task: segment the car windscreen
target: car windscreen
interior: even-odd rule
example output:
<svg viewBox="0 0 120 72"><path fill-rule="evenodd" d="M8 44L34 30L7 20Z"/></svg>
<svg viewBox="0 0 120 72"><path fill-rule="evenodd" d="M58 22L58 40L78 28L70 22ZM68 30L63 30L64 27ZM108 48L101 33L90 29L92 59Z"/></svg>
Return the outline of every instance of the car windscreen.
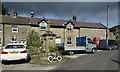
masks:
<svg viewBox="0 0 120 72"><path fill-rule="evenodd" d="M23 45L8 45L4 48L7 49L16 49L25 48L25 46Z"/></svg>

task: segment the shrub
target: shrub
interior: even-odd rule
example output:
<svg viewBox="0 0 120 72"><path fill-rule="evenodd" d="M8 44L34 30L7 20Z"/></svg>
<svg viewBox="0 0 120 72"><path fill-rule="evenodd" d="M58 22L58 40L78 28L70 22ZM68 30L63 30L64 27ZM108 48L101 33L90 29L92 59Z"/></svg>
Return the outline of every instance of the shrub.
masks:
<svg viewBox="0 0 120 72"><path fill-rule="evenodd" d="M119 45L120 45L120 39L118 39L116 40Z"/></svg>
<svg viewBox="0 0 120 72"><path fill-rule="evenodd" d="M31 47L36 49L37 48L41 47L42 45L42 41L40 41L40 38L38 33L33 30L29 33L28 32L27 42L27 46L31 46Z"/></svg>
<svg viewBox="0 0 120 72"><path fill-rule="evenodd" d="M37 52L30 49L29 48L28 53L31 55L36 55L37 53Z"/></svg>
<svg viewBox="0 0 120 72"><path fill-rule="evenodd" d="M50 52L57 51L58 51L58 47L54 46L56 47L50 47Z"/></svg>
<svg viewBox="0 0 120 72"><path fill-rule="evenodd" d="M39 48L41 49L39 49L41 53L45 53L46 52L45 48L41 47Z"/></svg>

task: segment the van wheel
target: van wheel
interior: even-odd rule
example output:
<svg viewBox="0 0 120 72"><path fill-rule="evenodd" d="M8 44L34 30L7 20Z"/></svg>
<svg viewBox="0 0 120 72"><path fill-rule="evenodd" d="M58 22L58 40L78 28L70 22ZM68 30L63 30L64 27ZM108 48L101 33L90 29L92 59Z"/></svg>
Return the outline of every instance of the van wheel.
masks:
<svg viewBox="0 0 120 72"><path fill-rule="evenodd" d="M92 52L94 55L97 51L97 49L93 48L92 51Z"/></svg>
<svg viewBox="0 0 120 72"><path fill-rule="evenodd" d="M72 55L75 53L73 51L69 51L69 54Z"/></svg>

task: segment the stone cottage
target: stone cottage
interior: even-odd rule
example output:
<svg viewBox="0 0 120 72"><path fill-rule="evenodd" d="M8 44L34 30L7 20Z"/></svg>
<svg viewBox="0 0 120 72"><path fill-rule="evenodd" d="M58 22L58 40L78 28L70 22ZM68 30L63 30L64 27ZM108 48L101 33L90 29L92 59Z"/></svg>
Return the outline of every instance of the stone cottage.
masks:
<svg viewBox="0 0 120 72"><path fill-rule="evenodd" d="M26 43L26 39L28 35L28 33L32 30L34 30L39 33L40 39L43 40L44 44L46 43L47 45L52 46L62 43L64 43L65 47L75 47L76 45L76 37L78 37L87 36L91 38L98 37L102 39L106 39L106 28L103 24L99 23L80 22L79 22L75 20L68 20L54 19L42 18L26 17L21 17L5 16L0 16L1 19L0 20L3 20L0 23L0 45L5 45L9 43Z"/></svg>

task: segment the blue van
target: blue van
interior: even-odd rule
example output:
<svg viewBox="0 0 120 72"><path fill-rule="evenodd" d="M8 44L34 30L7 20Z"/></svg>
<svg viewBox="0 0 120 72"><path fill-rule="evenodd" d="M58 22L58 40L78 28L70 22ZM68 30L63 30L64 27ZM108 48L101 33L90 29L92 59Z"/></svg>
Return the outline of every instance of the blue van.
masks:
<svg viewBox="0 0 120 72"><path fill-rule="evenodd" d="M99 49L108 49L109 50L118 49L118 45L116 41L114 40L100 40L99 43Z"/></svg>
<svg viewBox="0 0 120 72"><path fill-rule="evenodd" d="M76 43L75 41L76 45L77 46L65 46L64 42L63 44L62 42L59 47L58 46L59 51L69 53L70 55L74 54L75 50L76 51L82 52L80 51L84 52L88 52L95 53L97 52L96 44L94 44L92 40L88 37L76 37Z"/></svg>

